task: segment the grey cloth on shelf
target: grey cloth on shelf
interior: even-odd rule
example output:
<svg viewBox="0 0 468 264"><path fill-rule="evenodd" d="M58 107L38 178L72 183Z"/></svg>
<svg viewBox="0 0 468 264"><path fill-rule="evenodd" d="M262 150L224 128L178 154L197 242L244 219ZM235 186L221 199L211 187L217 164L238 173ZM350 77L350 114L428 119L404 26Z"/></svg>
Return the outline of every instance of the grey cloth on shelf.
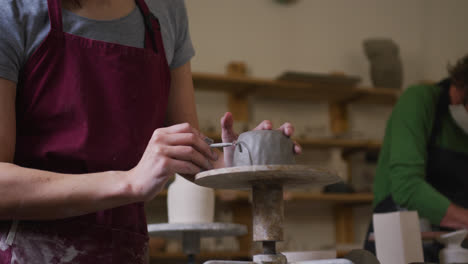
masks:
<svg viewBox="0 0 468 264"><path fill-rule="evenodd" d="M393 40L382 38L366 39L363 43L365 53L370 62L370 72L373 85L379 88L394 88L401 89L403 82L403 68L401 59L399 53L399 47Z"/></svg>

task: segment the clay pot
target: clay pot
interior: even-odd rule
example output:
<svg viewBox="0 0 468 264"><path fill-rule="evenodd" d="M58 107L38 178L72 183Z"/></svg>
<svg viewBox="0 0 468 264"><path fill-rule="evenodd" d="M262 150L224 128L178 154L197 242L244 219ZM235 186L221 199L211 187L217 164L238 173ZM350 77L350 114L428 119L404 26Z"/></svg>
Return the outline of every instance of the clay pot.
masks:
<svg viewBox="0 0 468 264"><path fill-rule="evenodd" d="M259 130L255 131L243 132L238 138L234 154L233 166L264 165L286 165L295 164L294 149L293 151L294 145L291 139L285 136L281 131L271 130Z"/></svg>
<svg viewBox="0 0 468 264"><path fill-rule="evenodd" d="M167 198L168 218L168 223L211 223L214 219L215 195L213 189L199 186L176 174L174 182L169 186Z"/></svg>

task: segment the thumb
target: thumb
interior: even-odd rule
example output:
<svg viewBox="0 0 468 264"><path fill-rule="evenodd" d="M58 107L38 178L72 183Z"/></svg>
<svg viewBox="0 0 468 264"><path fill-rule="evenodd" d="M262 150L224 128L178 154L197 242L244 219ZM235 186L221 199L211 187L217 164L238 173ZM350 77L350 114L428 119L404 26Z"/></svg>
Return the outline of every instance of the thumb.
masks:
<svg viewBox="0 0 468 264"><path fill-rule="evenodd" d="M223 142L231 142L237 139L237 135L234 131L233 128L233 124L234 122L232 114L230 112L226 112L222 118L221 117L222 137Z"/></svg>

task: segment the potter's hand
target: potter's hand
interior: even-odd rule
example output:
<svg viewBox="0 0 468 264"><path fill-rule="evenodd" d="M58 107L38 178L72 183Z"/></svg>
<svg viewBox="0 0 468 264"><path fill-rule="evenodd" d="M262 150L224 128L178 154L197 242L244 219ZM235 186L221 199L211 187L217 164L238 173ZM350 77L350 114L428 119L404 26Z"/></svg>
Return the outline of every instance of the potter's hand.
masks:
<svg viewBox="0 0 468 264"><path fill-rule="evenodd" d="M456 229L467 229L468 227L468 210L464 208L451 203L448 208L445 215L444 216L440 223L441 226Z"/></svg>
<svg viewBox="0 0 468 264"><path fill-rule="evenodd" d="M175 173L181 174L185 177L196 174L203 170L213 169L212 162L218 159L217 154L211 151L210 147L204 140L205 136L192 127L187 123L156 129L138 165L128 173L129 177L130 187L135 196L144 201L152 199L157 193L161 191L168 179Z"/></svg>
<svg viewBox="0 0 468 264"><path fill-rule="evenodd" d="M288 137L293 137L294 133L294 126L288 122L287 122L283 124L276 130L282 131L283 134ZM263 120L255 129L252 130L271 130L273 125L272 125L271 121L267 120ZM295 154L299 154L303 151L302 150L301 146L295 141L293 141L294 143L294 152Z"/></svg>
<svg viewBox="0 0 468 264"><path fill-rule="evenodd" d="M227 112L221 119L222 135L222 142L232 142L237 140L238 136L233 129L233 125L234 121L231 113ZM224 163L226 167L231 167L233 159L235 147L225 147L224 150ZM282 131L284 135L289 136L287 137L292 137L294 133L294 127L289 123L284 123L278 130ZM254 130L272 130L273 128L271 121L267 120L262 121ZM298 143L294 142L294 151L296 154L300 154L302 150Z"/></svg>
<svg viewBox="0 0 468 264"><path fill-rule="evenodd" d="M228 112L224 114L225 115L221 118L222 136L221 134L222 140L222 142L232 142L238 139L238 134L234 132L233 127L233 118L231 113ZM232 165L233 158L234 154L235 146L231 146L233 147L227 147L223 148L224 158L224 166L227 167L231 167Z"/></svg>

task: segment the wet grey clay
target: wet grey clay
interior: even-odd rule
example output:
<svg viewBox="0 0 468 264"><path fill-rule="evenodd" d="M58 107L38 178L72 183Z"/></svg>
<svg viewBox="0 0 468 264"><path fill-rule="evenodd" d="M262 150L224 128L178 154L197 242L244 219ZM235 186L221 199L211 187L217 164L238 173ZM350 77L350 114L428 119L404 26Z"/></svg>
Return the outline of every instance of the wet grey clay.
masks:
<svg viewBox="0 0 468 264"><path fill-rule="evenodd" d="M295 164L295 159L293 150L294 146L292 140L284 135L282 132L273 130L260 130L256 131L243 132L238 138L233 161L233 166L262 165L286 165Z"/></svg>

